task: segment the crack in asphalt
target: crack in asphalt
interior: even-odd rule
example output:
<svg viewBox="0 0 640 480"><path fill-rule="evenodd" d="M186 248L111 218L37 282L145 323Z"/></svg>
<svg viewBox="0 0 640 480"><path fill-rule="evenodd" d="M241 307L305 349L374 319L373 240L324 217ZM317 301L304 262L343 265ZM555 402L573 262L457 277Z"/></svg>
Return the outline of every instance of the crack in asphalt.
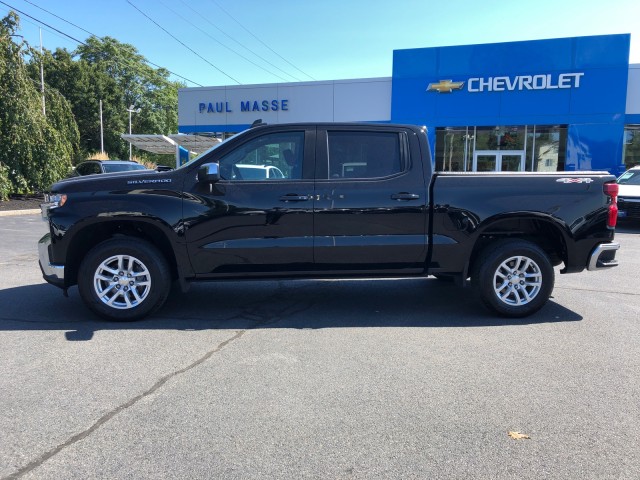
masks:
<svg viewBox="0 0 640 480"><path fill-rule="evenodd" d="M273 325L292 315L299 314L313 307L314 302L297 302L291 300L291 296L286 294L284 286L279 282L277 290L264 298L245 305L244 309L236 314L220 320L221 323L241 319L251 322L251 326L238 331L232 336L187 366L165 375L155 382L150 388L104 414L87 429L70 437L69 439L41 455L8 476L4 477L5 480L17 479L37 468L62 451L85 439L116 416L134 406L143 399L155 393L168 382L190 371L204 363L231 343L239 339L246 333L252 330ZM637 294L617 291L613 292L599 290L562 287L555 288L637 296ZM161 320L171 319L183 321L193 320L206 321L202 318L155 316ZM40 322L5 318L0 315L0 319L30 323ZM53 323L49 321L42 323Z"/></svg>
<svg viewBox="0 0 640 480"><path fill-rule="evenodd" d="M193 369L202 364L231 343L239 339L250 330L274 324L290 316L310 309L314 305L310 303L296 302L291 303L282 292L283 288L279 281L279 289L273 294L268 296L267 300L274 301L280 303L284 302L284 306L279 309L272 309L267 305L274 303L261 300L248 305L245 310L236 315L225 320L245 319L255 322L252 327L238 331L231 337L224 341L191 364L181 369L168 374L162 377L149 389L108 412L98 419L95 423L85 430L72 436L66 441L33 460L15 472L7 476L2 480L10 480L17 479L40 466L63 450L86 438L117 415L135 405L141 400L153 394L169 381Z"/></svg>
<svg viewBox="0 0 640 480"><path fill-rule="evenodd" d="M63 443L50 450L12 474L4 478L8 480L16 479L40 466L45 462L66 448L84 439L117 415L122 412L133 406L141 400L154 393L170 380L178 376L187 372L200 365L232 342L243 336L247 330L241 330L230 338L226 340L197 360L186 367L166 375L158 380L152 387L105 414L87 429L73 436Z"/></svg>
<svg viewBox="0 0 640 480"><path fill-rule="evenodd" d="M555 286L554 289L561 290L583 291L588 292L600 293L617 294L631 296L635 296L640 295L636 292L613 291L598 289L591 289L575 287L561 287Z"/></svg>

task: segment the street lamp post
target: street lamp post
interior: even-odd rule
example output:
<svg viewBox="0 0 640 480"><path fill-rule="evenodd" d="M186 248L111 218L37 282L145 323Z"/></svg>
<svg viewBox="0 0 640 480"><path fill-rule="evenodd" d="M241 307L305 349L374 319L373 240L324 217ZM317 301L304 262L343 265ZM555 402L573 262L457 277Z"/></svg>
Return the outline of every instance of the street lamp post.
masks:
<svg viewBox="0 0 640 480"><path fill-rule="evenodd" d="M136 109L134 105L131 105L127 110L129 113L129 135L133 134L132 133L132 113L140 113L141 109L140 107ZM129 139L129 159L131 162L132 158L132 151L131 142Z"/></svg>

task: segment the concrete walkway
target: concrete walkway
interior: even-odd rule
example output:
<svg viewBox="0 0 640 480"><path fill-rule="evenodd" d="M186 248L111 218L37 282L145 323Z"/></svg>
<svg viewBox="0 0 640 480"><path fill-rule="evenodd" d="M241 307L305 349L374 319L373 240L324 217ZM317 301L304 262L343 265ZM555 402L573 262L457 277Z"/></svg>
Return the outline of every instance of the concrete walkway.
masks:
<svg viewBox="0 0 640 480"><path fill-rule="evenodd" d="M21 210L5 210L7 211L0 210L0 217L5 216L10 216L29 215L40 214L40 209L25 209Z"/></svg>

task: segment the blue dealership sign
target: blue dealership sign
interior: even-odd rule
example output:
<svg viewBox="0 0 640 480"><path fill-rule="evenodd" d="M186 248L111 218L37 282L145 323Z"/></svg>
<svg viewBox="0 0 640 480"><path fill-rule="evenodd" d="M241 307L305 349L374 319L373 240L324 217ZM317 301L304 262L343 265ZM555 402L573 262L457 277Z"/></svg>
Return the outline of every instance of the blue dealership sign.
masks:
<svg viewBox="0 0 640 480"><path fill-rule="evenodd" d="M445 126L575 123L614 120L625 112L630 35L624 34L494 44L400 50L394 51L392 90L392 120L396 122L425 123L432 125Z"/></svg>
<svg viewBox="0 0 640 480"><path fill-rule="evenodd" d="M571 144L579 144L584 156L568 156L567 162L577 159L574 165L567 163L566 169L599 168L612 169L612 157L621 149L627 90L630 34L611 35L450 47L426 48L394 51L391 117L393 122L423 124L434 127L492 126L503 125L567 125ZM603 130L609 132L603 139Z"/></svg>

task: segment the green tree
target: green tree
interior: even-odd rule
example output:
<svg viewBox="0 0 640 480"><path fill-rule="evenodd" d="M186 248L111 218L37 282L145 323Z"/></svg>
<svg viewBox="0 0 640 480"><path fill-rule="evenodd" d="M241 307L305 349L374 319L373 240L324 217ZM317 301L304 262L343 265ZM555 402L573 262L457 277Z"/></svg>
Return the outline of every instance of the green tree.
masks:
<svg viewBox="0 0 640 480"><path fill-rule="evenodd" d="M62 48L45 55L45 82L58 90L70 101L81 135L81 148L83 155L100 150L100 134L99 101L103 102L104 147L112 158L126 158L128 154L128 143L121 139L120 135L128 132L129 115L127 110L131 105L141 108L140 113L132 115L132 129L134 133L165 134L177 132L177 91L184 84L170 80L168 71L150 67L134 46L121 43L110 37L90 37L72 53ZM163 160L159 156L138 151L137 155L154 161ZM33 61L30 70L33 79L38 78L38 67Z"/></svg>
<svg viewBox="0 0 640 480"><path fill-rule="evenodd" d="M141 108L140 113L132 115L132 130L137 133L154 134L169 134L177 131L177 106L178 88L183 87L182 83L170 81L168 70L152 68L134 46L122 43L111 37L98 38L90 37L85 44L78 47L75 53L80 61L84 61L93 68L96 75L104 74L116 84L115 94L103 102L103 106L111 117L122 119L123 128L115 132L119 140L119 134L128 132L128 108L132 105ZM124 156L128 149L128 144L120 140L120 155ZM154 156L150 154L140 154L148 158ZM112 141L111 148L115 146Z"/></svg>
<svg viewBox="0 0 640 480"><path fill-rule="evenodd" d="M105 105L103 118L105 134L105 149L113 154L118 155L122 149L122 141L119 134L124 132L125 124L121 114L117 115L112 106L114 102L119 104L120 90L115 80L83 60L74 60L73 54L65 49L58 49L54 52L44 51L44 70L45 84L50 88L54 88L58 91L70 102L75 120L80 133L80 151L76 162L84 159L88 153L100 150L100 125L99 102L102 98ZM31 78L39 78L39 64L33 60L30 65Z"/></svg>
<svg viewBox="0 0 640 480"><path fill-rule="evenodd" d="M24 57L38 58L38 54L24 41L14 42L19 26L19 17L12 11L7 16L0 20L0 163L4 168L0 168L0 184L9 184L9 193L30 193L47 189L51 183L65 176L68 172L71 165L71 159L78 146L78 130L72 115L69 103L55 90L49 90L46 95L47 107L47 115L42 112L42 98L37 86L28 73ZM0 187L0 195L6 190Z"/></svg>

